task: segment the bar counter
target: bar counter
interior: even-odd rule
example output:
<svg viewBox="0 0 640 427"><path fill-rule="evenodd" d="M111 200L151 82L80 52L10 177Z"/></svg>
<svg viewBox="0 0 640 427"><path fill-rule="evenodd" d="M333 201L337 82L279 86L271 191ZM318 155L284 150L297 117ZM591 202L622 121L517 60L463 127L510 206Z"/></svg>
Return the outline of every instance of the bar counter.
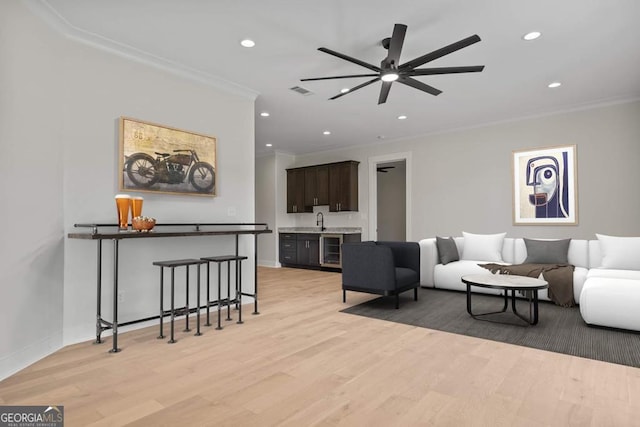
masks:
<svg viewBox="0 0 640 427"><path fill-rule="evenodd" d="M91 223L87 224L74 224L75 228L88 230L69 233L67 237L71 239L92 240L97 241L97 276L96 337L96 343L102 343L101 335L103 331L112 329L113 345L110 352L120 352L117 343L118 327L155 319L160 316L154 316L118 324L118 284L119 244L120 240L147 238L160 238L235 235L235 255L238 255L238 243L240 235L254 235L254 294L241 292L241 296L249 296L254 298L254 314L258 314L258 288L257 271L258 249L257 239L259 235L273 233L266 223L160 223L156 224L153 230L147 232L127 231L118 231L118 224L111 224ZM102 244L103 240L111 240L113 244L113 308L112 323L104 320L101 313L102 289Z"/></svg>

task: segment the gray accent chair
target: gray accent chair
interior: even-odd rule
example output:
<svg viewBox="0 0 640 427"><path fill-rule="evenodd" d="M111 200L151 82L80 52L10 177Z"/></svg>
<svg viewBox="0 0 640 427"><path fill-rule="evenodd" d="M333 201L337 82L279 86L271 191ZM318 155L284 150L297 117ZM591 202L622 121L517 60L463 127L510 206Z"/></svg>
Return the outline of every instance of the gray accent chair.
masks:
<svg viewBox="0 0 640 427"><path fill-rule="evenodd" d="M342 280L343 302L346 302L346 291L353 291L377 294L385 296L395 296L395 308L399 309L399 293L414 289L414 300L417 300L420 274L420 248L417 242L370 242L344 243L342 247Z"/></svg>

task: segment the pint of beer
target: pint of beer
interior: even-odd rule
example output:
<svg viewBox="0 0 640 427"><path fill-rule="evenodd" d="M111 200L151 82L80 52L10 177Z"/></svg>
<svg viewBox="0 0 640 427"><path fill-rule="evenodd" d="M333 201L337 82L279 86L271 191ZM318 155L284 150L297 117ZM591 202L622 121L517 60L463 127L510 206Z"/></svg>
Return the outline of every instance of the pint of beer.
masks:
<svg viewBox="0 0 640 427"><path fill-rule="evenodd" d="M142 214L143 197L132 197L131 199L132 219L136 217L141 216Z"/></svg>
<svg viewBox="0 0 640 427"><path fill-rule="evenodd" d="M119 229L122 230L127 230L128 228L129 213L131 202L131 196L123 194L117 194L115 198L117 208Z"/></svg>

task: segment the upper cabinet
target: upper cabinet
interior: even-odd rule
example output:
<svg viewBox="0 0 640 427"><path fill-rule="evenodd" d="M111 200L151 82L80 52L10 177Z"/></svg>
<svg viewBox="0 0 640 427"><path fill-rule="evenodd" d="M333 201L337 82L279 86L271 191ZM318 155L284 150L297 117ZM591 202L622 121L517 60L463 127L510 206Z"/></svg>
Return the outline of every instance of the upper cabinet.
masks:
<svg viewBox="0 0 640 427"><path fill-rule="evenodd" d="M358 211L358 166L359 162L353 161L348 161L329 165L329 206L331 212L350 211Z"/></svg>
<svg viewBox="0 0 640 427"><path fill-rule="evenodd" d="M304 179L305 177L304 170L300 169L287 169L287 213L298 213L305 212L304 202L305 200L305 183Z"/></svg>
<svg viewBox="0 0 640 427"><path fill-rule="evenodd" d="M313 212L313 206L329 206L331 212L346 211L358 211L358 168L359 162L353 161L345 161L336 163L317 165L307 167L287 169L287 213L294 213Z"/></svg>
<svg viewBox="0 0 640 427"><path fill-rule="evenodd" d="M305 207L309 212L313 212L313 206L329 205L329 165L320 165L311 167L304 168L305 196L304 195Z"/></svg>

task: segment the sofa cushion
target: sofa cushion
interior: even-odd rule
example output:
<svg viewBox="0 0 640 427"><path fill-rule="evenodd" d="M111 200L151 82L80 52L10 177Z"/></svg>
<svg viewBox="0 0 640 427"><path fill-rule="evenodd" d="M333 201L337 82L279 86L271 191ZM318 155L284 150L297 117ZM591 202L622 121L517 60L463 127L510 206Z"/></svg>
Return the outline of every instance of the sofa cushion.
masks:
<svg viewBox="0 0 640 427"><path fill-rule="evenodd" d="M453 237L445 238L440 237L436 237L436 241L439 259L441 264L445 265L453 261L457 261L460 259L457 247L455 241Z"/></svg>
<svg viewBox="0 0 640 427"><path fill-rule="evenodd" d="M463 232L464 243L461 260L473 260L499 262L503 262L502 254L503 244L506 233L493 234L485 235Z"/></svg>
<svg viewBox="0 0 640 427"><path fill-rule="evenodd" d="M491 275L492 273L488 270L479 266L480 263L484 263L484 261L462 260L450 263L446 265L439 264L434 267L434 282L436 288L458 290L462 291L466 290L466 286L461 280L461 276L473 274ZM500 290L485 288L474 288L474 291L483 293L500 294Z"/></svg>
<svg viewBox="0 0 640 427"><path fill-rule="evenodd" d="M640 270L631 270L613 269L597 268L593 268L588 271L587 278L601 278L624 279L631 279L640 280ZM640 281L639 284L640 287Z"/></svg>
<svg viewBox="0 0 640 427"><path fill-rule="evenodd" d="M596 234L601 247L602 255L602 268L612 269L635 270L640 270L640 237L620 237Z"/></svg>
<svg viewBox="0 0 640 427"><path fill-rule="evenodd" d="M524 239L527 252L527 257L524 262L529 263L556 264L568 264L568 250L571 239L553 240L537 240L525 238Z"/></svg>
<svg viewBox="0 0 640 427"><path fill-rule="evenodd" d="M586 323L610 327L640 331L640 311L638 307L640 303L640 280L593 277L586 280L580 299L580 312Z"/></svg>

